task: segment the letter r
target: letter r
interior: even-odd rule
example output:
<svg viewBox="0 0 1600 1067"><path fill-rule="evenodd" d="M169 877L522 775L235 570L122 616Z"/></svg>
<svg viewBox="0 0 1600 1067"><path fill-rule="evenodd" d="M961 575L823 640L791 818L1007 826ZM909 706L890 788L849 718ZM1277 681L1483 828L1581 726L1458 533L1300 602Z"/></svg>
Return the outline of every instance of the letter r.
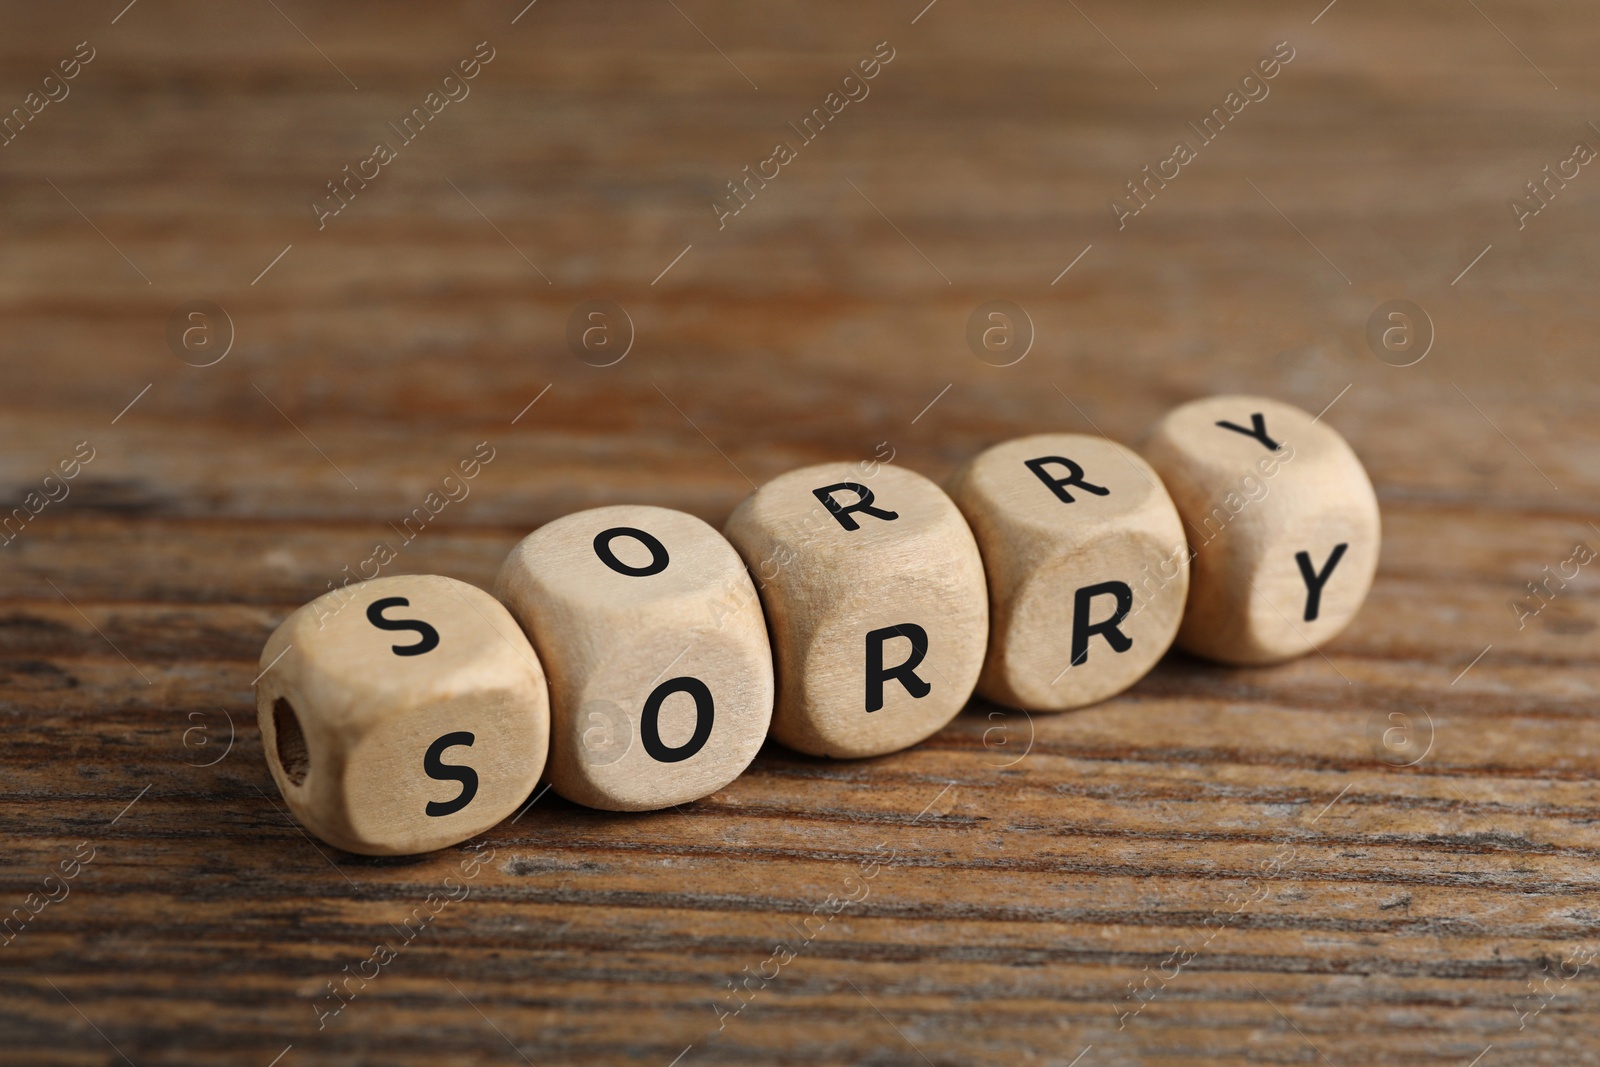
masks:
<svg viewBox="0 0 1600 1067"><path fill-rule="evenodd" d="M1082 467L1072 460L1062 456L1046 456L1023 461L1029 470L1064 503L1072 503L1075 499L1066 489L1070 486L1098 496L1109 496L1110 489L1084 481L1085 473ZM1068 473L1065 478L1055 478L1044 468L1052 464L1065 468Z"/></svg>
<svg viewBox="0 0 1600 1067"><path fill-rule="evenodd" d="M887 521L898 519L898 513L873 507L874 495L871 489L860 483L846 481L814 489L813 494L846 531L859 530L859 523L852 517L852 513L860 513ZM857 503L842 506L832 495L841 489L858 494Z"/></svg>
<svg viewBox="0 0 1600 1067"><path fill-rule="evenodd" d="M927 655L929 645L927 633L923 627L910 622L869 631L865 638L865 710L870 713L881 709L884 704L884 683L891 680L898 681L914 699L920 699L931 691L930 684L918 677L914 670ZM885 642L896 637L907 639L911 646L910 656L896 666L885 668L883 664Z"/></svg>
<svg viewBox="0 0 1600 1067"><path fill-rule="evenodd" d="M1131 588L1125 582L1109 581L1080 588L1075 591L1070 666L1081 666L1087 660L1089 639L1093 636L1102 636L1116 653L1124 653L1132 647L1132 639L1123 634L1118 628L1132 610L1133 600ZM1089 620L1093 599L1105 595L1114 597L1116 605L1112 614L1105 620L1091 624Z"/></svg>

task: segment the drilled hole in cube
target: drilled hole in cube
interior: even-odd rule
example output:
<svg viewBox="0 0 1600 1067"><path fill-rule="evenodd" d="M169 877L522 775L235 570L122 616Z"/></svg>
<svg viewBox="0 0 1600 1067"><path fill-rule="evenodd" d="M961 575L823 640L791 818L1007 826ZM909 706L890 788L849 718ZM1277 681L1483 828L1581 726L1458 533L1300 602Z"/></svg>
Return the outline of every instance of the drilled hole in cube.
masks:
<svg viewBox="0 0 1600 1067"><path fill-rule="evenodd" d="M278 761L290 783L295 786L303 785L309 769L309 750L295 710L287 700L280 696L273 705L274 728Z"/></svg>

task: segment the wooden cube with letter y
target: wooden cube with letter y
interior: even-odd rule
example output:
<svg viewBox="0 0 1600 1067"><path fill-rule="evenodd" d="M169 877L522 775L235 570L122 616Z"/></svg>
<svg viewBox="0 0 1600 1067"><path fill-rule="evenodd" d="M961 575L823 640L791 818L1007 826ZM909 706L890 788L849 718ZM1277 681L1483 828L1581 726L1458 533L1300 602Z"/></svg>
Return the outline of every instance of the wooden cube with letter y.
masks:
<svg viewBox="0 0 1600 1067"><path fill-rule="evenodd" d="M258 718L270 771L294 815L323 840L354 853L388 855L426 852L465 840L498 823L528 797L545 764L549 729L547 686L539 660L509 612L484 590L441 576L394 576L345 586L298 608L272 633L261 655L262 674L257 684Z"/></svg>
<svg viewBox="0 0 1600 1067"><path fill-rule="evenodd" d="M1355 616L1371 587L1379 556L1381 530L1376 494L1361 462L1343 438L1326 423L1293 406L1267 398L1227 395L1192 401L1168 413L1149 432L1139 448L1164 481L1184 520L1192 551L1190 600L1177 641L1184 650L1226 663L1262 665L1305 654L1337 635Z"/></svg>
<svg viewBox="0 0 1600 1067"><path fill-rule="evenodd" d="M834 463L789 472L763 485L736 508L724 529L757 580L771 633L779 690L771 731L778 740L804 753L840 757L864 757L896 751L929 737L957 714L969 699L983 661L988 629L988 604L982 564L971 530L951 499L933 482L907 469L885 465Z"/></svg>

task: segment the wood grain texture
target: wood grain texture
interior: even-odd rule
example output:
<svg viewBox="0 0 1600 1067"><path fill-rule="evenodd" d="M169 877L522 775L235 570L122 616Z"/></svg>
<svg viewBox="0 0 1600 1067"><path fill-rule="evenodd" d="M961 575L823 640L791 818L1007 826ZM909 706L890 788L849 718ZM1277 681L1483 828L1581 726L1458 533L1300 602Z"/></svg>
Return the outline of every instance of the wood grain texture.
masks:
<svg viewBox="0 0 1600 1067"><path fill-rule="evenodd" d="M1199 1063L1595 1063L1600 873L1595 569L1562 566L1600 536L1600 433L1594 372L1597 182L1587 165L1520 228L1506 202L1596 134L1595 10L1574 0L1171 4L749 6L720 2L310 6L274 5L10 5L0 43L0 106L10 110L86 38L97 55L0 155L0 308L5 324L0 473L7 513L87 440L96 457L0 551L5 909L31 916L0 954L0 1048L8 1061L51 1064L616 1063L1063 1064ZM990 444L1030 432L1098 432L1127 443L1175 404L1222 391L1272 396L1321 416L1355 448L1380 495L1385 539L1375 586L1354 623L1320 654L1268 669L1223 669L1176 654L1111 702L1031 721L978 702L916 749L863 763L827 763L771 746L728 788L685 808L637 816L579 809L549 795L469 848L418 859L363 859L308 842L276 798L250 711L259 650L281 619L367 557L485 439L497 458L397 556L392 573L441 573L487 588L510 547L537 525L587 506L652 503L721 524L753 485L801 465L885 456L938 482ZM1296 57L1120 231L1107 205L1285 39ZM483 40L496 58L320 232L310 206ZM886 40L895 58L720 231L712 204ZM1026 359L1000 369L967 348L968 317L996 298L1023 306L1037 335ZM573 308L598 299L622 305L637 335L627 359L602 369L567 348ZM198 298L224 307L236 333L227 358L197 369L168 351L169 316ZM1367 346L1368 317L1398 298L1425 308L1436 336L1422 362L1392 367ZM381 942L400 950L337 1016L326 984L365 969ZM447 876L472 893L430 912Z"/></svg>

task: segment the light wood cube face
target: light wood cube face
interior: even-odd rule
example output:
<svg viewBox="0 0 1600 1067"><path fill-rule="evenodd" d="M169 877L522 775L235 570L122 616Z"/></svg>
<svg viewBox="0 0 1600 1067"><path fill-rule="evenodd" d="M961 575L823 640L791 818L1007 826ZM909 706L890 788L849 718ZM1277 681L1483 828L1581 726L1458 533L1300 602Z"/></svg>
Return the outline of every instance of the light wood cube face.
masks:
<svg viewBox="0 0 1600 1067"><path fill-rule="evenodd" d="M765 741L774 699L773 669L766 628L755 589L736 552L715 529L691 515L655 506L612 506L564 516L521 540L503 565L494 589L528 633L549 673L553 727L549 777L555 791L573 801L606 810L650 810L694 801L726 786L747 767Z"/></svg>
<svg viewBox="0 0 1600 1067"><path fill-rule="evenodd" d="M774 478L740 504L724 529L756 578L772 636L780 692L771 731L783 744L810 754L850 759L902 750L936 732L962 709L972 692L983 661L988 629L988 600L977 546L962 514L938 486L918 474L890 465L835 463L805 468Z"/></svg>
<svg viewBox="0 0 1600 1067"><path fill-rule="evenodd" d="M1192 552L1189 605L1177 641L1181 648L1227 664L1267 664L1306 654L1340 633L1356 614L1370 589L1378 561L1381 533L1376 494L1359 459L1337 431L1298 408L1271 399L1246 396L1220 396L1192 402L1170 412L1151 429L1140 450L1163 479L1184 521Z"/></svg>
<svg viewBox="0 0 1600 1067"><path fill-rule="evenodd" d="M457 844L495 825L528 798L543 768L550 735L545 677L537 657L510 613L484 590L441 576L396 576L350 585L297 608L273 633L262 652L257 690L258 719L271 772L294 815L320 838L347 851L373 855L413 854Z"/></svg>
<svg viewBox="0 0 1600 1067"><path fill-rule="evenodd" d="M952 478L949 492L969 522L982 554L990 594L990 638L978 691L988 699L1033 710L1064 710L1100 701L1126 689L1150 670L1171 645L1182 621L1188 588L1188 551L1181 520L1159 477L1137 453L1102 437L1067 434L1040 434L1005 442L984 451Z"/></svg>

